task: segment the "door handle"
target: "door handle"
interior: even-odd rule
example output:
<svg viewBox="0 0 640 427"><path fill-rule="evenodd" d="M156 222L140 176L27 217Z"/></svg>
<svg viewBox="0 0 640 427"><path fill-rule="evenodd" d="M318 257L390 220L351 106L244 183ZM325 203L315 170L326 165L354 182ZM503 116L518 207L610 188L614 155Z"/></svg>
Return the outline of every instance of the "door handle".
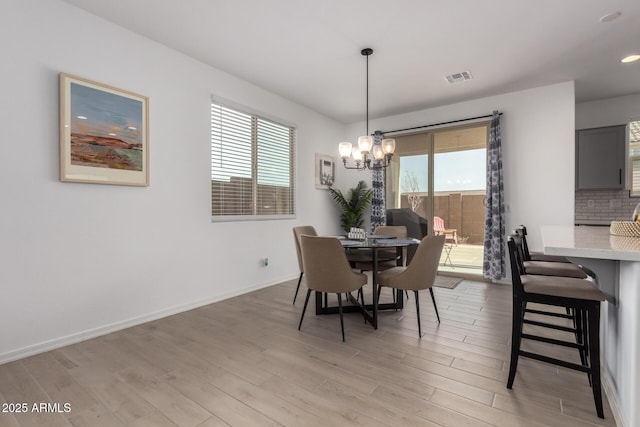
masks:
<svg viewBox="0 0 640 427"><path fill-rule="evenodd" d="M622 184L622 170L623 169L619 168L619 184Z"/></svg>

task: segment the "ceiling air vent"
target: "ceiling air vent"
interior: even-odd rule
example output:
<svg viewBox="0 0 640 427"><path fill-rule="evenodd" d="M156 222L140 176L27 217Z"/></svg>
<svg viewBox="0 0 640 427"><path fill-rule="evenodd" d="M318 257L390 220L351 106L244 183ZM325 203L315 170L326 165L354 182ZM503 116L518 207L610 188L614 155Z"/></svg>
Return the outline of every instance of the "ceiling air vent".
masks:
<svg viewBox="0 0 640 427"><path fill-rule="evenodd" d="M471 80L472 78L471 73L468 71L464 71L462 72L453 74L445 77L446 80L451 84L459 83L464 81Z"/></svg>

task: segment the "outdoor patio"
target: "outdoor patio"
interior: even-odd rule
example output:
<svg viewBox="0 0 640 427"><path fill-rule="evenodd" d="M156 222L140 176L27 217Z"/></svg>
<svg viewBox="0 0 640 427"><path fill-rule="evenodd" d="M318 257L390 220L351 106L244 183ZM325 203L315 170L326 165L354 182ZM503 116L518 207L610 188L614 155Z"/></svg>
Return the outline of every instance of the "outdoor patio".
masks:
<svg viewBox="0 0 640 427"><path fill-rule="evenodd" d="M483 249L483 245L462 244L454 245L448 243L442 253L439 271L446 272L482 275Z"/></svg>

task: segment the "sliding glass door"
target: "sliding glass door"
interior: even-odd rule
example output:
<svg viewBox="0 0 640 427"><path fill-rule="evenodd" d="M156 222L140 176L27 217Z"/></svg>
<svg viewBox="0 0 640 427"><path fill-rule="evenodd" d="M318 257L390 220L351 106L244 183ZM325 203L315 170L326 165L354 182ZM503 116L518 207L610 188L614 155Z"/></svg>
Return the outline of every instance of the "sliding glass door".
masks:
<svg viewBox="0 0 640 427"><path fill-rule="evenodd" d="M429 189L431 181L430 164L430 157L432 142L432 135L428 133L416 134L396 137L396 148L391 166L387 169L386 182L386 202L387 208L407 208L424 218L428 218L431 212L430 207L432 203L429 194Z"/></svg>
<svg viewBox="0 0 640 427"><path fill-rule="evenodd" d="M429 234L446 234L446 243L440 266L441 271L480 275L482 270L484 227L484 209L486 173L486 148L488 136L488 123L476 124L469 126L450 128L408 135L394 136L397 144L392 166L387 170L387 207L408 209L426 220Z"/></svg>

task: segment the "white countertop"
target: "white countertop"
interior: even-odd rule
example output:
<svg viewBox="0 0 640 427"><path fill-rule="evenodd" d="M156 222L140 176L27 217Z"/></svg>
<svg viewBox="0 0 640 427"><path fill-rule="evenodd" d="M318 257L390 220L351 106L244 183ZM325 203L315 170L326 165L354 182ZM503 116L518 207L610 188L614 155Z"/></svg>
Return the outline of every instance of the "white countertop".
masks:
<svg viewBox="0 0 640 427"><path fill-rule="evenodd" d="M587 258L629 261L640 261L640 238L610 235L609 227L587 226L542 226L541 231L544 250L545 254Z"/></svg>

